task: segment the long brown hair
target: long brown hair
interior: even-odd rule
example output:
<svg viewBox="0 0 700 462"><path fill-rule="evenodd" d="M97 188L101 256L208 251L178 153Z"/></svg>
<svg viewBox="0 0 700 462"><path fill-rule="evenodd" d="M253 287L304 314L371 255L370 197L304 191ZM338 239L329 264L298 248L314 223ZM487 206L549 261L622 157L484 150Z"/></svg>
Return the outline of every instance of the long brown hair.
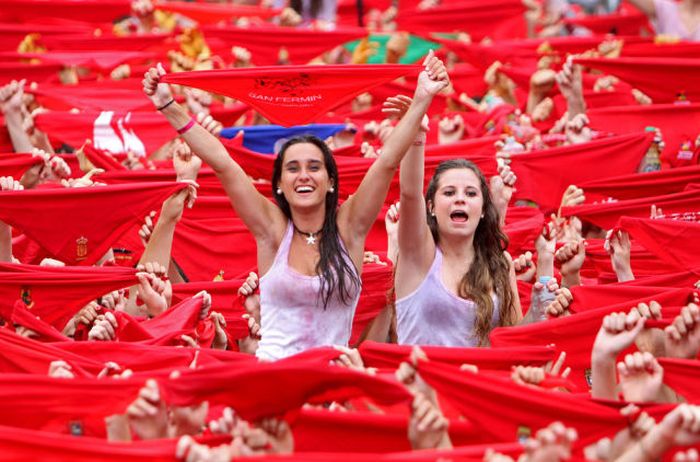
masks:
<svg viewBox="0 0 700 462"><path fill-rule="evenodd" d="M479 180L483 201L483 215L475 231L474 240L474 259L470 267L463 276L459 284L458 293L460 297L473 300L477 308L474 334L481 346L487 345L493 316L494 305L491 295L494 291L500 301L499 318L499 326L513 325L518 321L514 303L515 299L510 284L510 264L505 252L508 245L508 238L499 227L499 214L491 198L486 179L481 171L473 162L463 159L455 159L440 162L426 190L426 204L433 204L439 181L443 173L452 169L468 169L474 172ZM440 244L437 220L426 206L428 224L436 245Z"/></svg>

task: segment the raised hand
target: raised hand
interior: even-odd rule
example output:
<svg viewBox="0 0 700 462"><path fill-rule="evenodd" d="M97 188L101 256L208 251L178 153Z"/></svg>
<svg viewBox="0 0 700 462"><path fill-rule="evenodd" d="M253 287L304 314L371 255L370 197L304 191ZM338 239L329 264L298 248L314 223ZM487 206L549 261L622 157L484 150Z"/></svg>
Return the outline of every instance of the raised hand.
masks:
<svg viewBox="0 0 700 462"><path fill-rule="evenodd" d="M141 241L145 248L148 243L152 234L155 225L154 221L153 221L157 213L156 211L151 211L144 219L144 223L141 227L138 233Z"/></svg>
<svg viewBox="0 0 700 462"><path fill-rule="evenodd" d="M253 316L254 320L258 323L260 323L260 301L259 294L255 293L259 285L259 280L258 275L254 272L250 272L248 276L238 291L238 295L245 298L244 305L245 308L248 313Z"/></svg>
<svg viewBox="0 0 700 462"><path fill-rule="evenodd" d="M624 361L617 363L617 368L619 375L620 385L625 401L634 402L660 402L663 383L663 369L651 353L645 353L637 352L625 356Z"/></svg>
<svg viewBox="0 0 700 462"><path fill-rule="evenodd" d="M213 311L208 315L214 324L215 328L215 336L211 346L212 349L226 350L228 345L228 337L225 330L226 326L226 322L224 316L218 312Z"/></svg>
<svg viewBox="0 0 700 462"><path fill-rule="evenodd" d="M161 399L161 397L157 382L150 378L139 391L138 397L128 406L126 413L132 430L140 439L145 440L161 438L167 437L168 425L167 411L165 403Z"/></svg>
<svg viewBox="0 0 700 462"><path fill-rule="evenodd" d="M610 230L606 235L604 247L610 256L612 265L618 277L618 281L622 282L635 279L631 267L631 243L629 235L626 231L616 230Z"/></svg>
<svg viewBox="0 0 700 462"><path fill-rule="evenodd" d="M568 428L559 422L554 422L547 427L538 431L535 438L530 438L526 441L524 453L519 462L557 462L563 460L568 460L571 456L571 447L578 437L576 430L572 428Z"/></svg>
<svg viewBox="0 0 700 462"><path fill-rule="evenodd" d="M412 412L408 427L408 438L414 450L427 449L447 449L452 447L449 437L448 431L449 421L444 416L439 408L434 401L428 398L422 393L418 392L414 397L412 405Z"/></svg>
<svg viewBox="0 0 700 462"><path fill-rule="evenodd" d="M118 328L118 323L113 313L108 311L103 315L99 316L97 320L94 323L88 334L88 340L93 341L97 340L100 341L113 341L116 337L116 331Z"/></svg>
<svg viewBox="0 0 700 462"><path fill-rule="evenodd" d="M533 256L532 252L528 251L519 256L513 260L514 268L516 272L516 278L523 281L527 282L531 282L533 280L536 273L536 266L533 261Z"/></svg>
<svg viewBox="0 0 700 462"><path fill-rule="evenodd" d="M12 176L2 176L0 179L0 191L19 191L24 190L24 186L18 180L14 180Z"/></svg>
<svg viewBox="0 0 700 462"><path fill-rule="evenodd" d="M389 207L385 216L385 227L387 234L387 257L395 264L396 264L398 253L398 233L400 213L400 202L397 202Z"/></svg>
<svg viewBox="0 0 700 462"><path fill-rule="evenodd" d="M0 88L0 107L3 112L16 111L20 111L23 105L22 99L24 95L24 87L26 83L25 79L18 81L14 80Z"/></svg>
<svg viewBox="0 0 700 462"><path fill-rule="evenodd" d="M682 308L680 315L676 317L671 325L665 328L665 346L667 356L672 357L690 359L696 358L700 348L700 309L696 304L692 303Z"/></svg>
<svg viewBox="0 0 700 462"><path fill-rule="evenodd" d="M151 68L144 74L144 78L142 81L144 93L150 98L156 108L161 108L174 99L169 85L160 82L161 78L167 73L161 63L158 63L155 68Z"/></svg>
<svg viewBox="0 0 700 462"><path fill-rule="evenodd" d="M454 143L462 139L464 135L465 127L464 120L460 114L458 114L451 116L446 116L440 119L438 126L438 144L449 144Z"/></svg>
<svg viewBox="0 0 700 462"><path fill-rule="evenodd" d="M136 276L139 282L138 287L138 298L143 302L146 307L147 313L151 316L157 316L168 309L168 301L166 298L165 293L168 282L163 280L154 274L146 272L137 272Z"/></svg>
<svg viewBox="0 0 700 462"><path fill-rule="evenodd" d="M585 241L580 241L576 242L570 242L559 248L555 254L555 259L561 266L561 271L563 278L562 285L568 287L572 287L576 285L580 285L580 271L585 259Z"/></svg>
<svg viewBox="0 0 700 462"><path fill-rule="evenodd" d="M657 357L665 356L665 347L664 343L665 335L661 329L655 328L644 328L636 338L635 343L640 352L648 352ZM650 301L649 304L642 302L632 309L637 311L642 318L649 319L662 319L662 307L657 301Z"/></svg>
<svg viewBox="0 0 700 462"><path fill-rule="evenodd" d="M546 306L545 313L549 316L553 317L566 316L570 314L568 308L573 301L573 296L568 288L563 287L555 290L555 299Z"/></svg>
<svg viewBox="0 0 700 462"><path fill-rule="evenodd" d="M594 342L593 350L593 354L598 354L614 359L620 353L631 345L644 326L645 318L640 316L636 310L632 310L629 314L622 312L609 314L604 318L600 329Z"/></svg>
<svg viewBox="0 0 700 462"><path fill-rule="evenodd" d="M431 50L423 62L424 70L419 75L414 99L419 98L432 97L449 86L449 77L446 69L442 61L436 57L433 50Z"/></svg>
<svg viewBox="0 0 700 462"><path fill-rule="evenodd" d="M72 367L66 362L62 360L57 360L51 362L49 366L48 377L58 378L71 379L75 377L72 371Z"/></svg>
<svg viewBox="0 0 700 462"><path fill-rule="evenodd" d="M202 159L193 154L189 145L178 139L176 140L173 152L173 164L177 177L177 181L186 180L196 181L198 173L202 165Z"/></svg>

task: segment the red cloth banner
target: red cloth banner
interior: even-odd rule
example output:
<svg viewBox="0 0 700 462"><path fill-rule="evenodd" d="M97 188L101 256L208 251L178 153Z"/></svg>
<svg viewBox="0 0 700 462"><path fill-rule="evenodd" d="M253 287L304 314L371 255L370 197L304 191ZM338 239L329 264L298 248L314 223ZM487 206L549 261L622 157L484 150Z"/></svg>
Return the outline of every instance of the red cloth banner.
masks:
<svg viewBox="0 0 700 462"><path fill-rule="evenodd" d="M213 4L195 3L180 1L165 2L159 1L154 5L157 10L180 14L188 17L196 21L201 24L214 24L223 21L228 21L232 19L244 17L256 17L264 19L269 19L281 13L281 9L273 9L250 5L234 4Z"/></svg>
<svg viewBox="0 0 700 462"><path fill-rule="evenodd" d="M691 269L696 266L700 255L700 223L661 219L645 219L626 217L622 217L619 222L619 227L629 232L633 238L661 259L679 268L686 269Z"/></svg>
<svg viewBox="0 0 700 462"><path fill-rule="evenodd" d="M663 170L641 174L635 173L627 175L591 180L576 185L584 190L588 202L611 198L618 200L640 199L646 197L660 196L682 192L690 183L700 183L700 166L687 167Z"/></svg>

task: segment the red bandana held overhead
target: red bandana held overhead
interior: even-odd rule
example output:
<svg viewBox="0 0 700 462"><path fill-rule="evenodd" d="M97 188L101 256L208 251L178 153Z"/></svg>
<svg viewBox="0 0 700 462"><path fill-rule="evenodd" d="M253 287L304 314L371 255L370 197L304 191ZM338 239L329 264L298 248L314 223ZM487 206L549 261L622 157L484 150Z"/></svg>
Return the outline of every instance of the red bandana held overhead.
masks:
<svg viewBox="0 0 700 462"><path fill-rule="evenodd" d="M0 306L0 310L4 318L12 323L23 327L37 333L31 337L43 342L71 341L71 339L65 336L52 326L38 318L29 311L26 304L22 300L17 300L10 314L6 312L5 306Z"/></svg>
<svg viewBox="0 0 700 462"><path fill-rule="evenodd" d="M143 92L136 88L127 88L117 85L106 84L87 86L73 86L42 84L33 89L28 89L27 92L35 95L42 106L50 110L67 111L76 108L82 111L117 111L121 112L136 111L142 111L153 112L153 106L151 102L143 97ZM50 113L48 117L55 117L55 113Z"/></svg>
<svg viewBox="0 0 700 462"><path fill-rule="evenodd" d="M603 199L612 198L618 200L635 199L654 196L659 196L681 192L691 183L700 183L700 166L687 167L649 172L642 174L633 174L594 180L578 184L577 186L583 189L588 201L599 201Z"/></svg>
<svg viewBox="0 0 700 462"><path fill-rule="evenodd" d="M114 153L125 153L130 151L139 155L146 155L154 152L163 145L177 136L176 132L162 115L156 112L115 112L111 111L97 112L90 111L77 114L53 111L39 114L35 118L35 122L38 128L46 133L51 138L77 148L83 145L87 139L91 140L94 147Z"/></svg>
<svg viewBox="0 0 700 462"><path fill-rule="evenodd" d="M22 23L41 18L56 18L67 19L77 22L102 23L114 21L131 13L130 0L82 0L78 1L72 0L3 0L0 18L3 22L17 22Z"/></svg>
<svg viewBox="0 0 700 462"><path fill-rule="evenodd" d="M655 205L660 208L667 217L673 214L683 215L689 213L697 218L697 214L700 209L700 190L688 189L687 191L660 196L646 197L615 202L595 204L585 204L574 206L563 207L561 211L563 216L576 216L582 220L590 222L604 229L610 229L615 226L620 216L628 216L645 218L650 216L651 205Z"/></svg>
<svg viewBox="0 0 700 462"><path fill-rule="evenodd" d="M638 105L589 109L586 113L590 120L590 125L592 129L605 132L611 130L617 133L639 132L650 126L660 129L665 145L661 157L666 164L676 167L693 163L693 154L695 141L700 133L700 104L679 105L675 104L655 104L643 106Z"/></svg>
<svg viewBox="0 0 700 462"><path fill-rule="evenodd" d="M114 241L152 210L156 209L168 196L188 186L183 183L143 183L130 185L97 186L82 188L43 189L19 191L7 191L0 193L0 219L21 230L47 250L53 257L70 265L92 265L102 257Z"/></svg>
<svg viewBox="0 0 700 462"><path fill-rule="evenodd" d="M618 58L614 59L598 58L576 58L575 63L611 74L630 84L650 97L654 103L669 103L680 100L694 102L700 101L700 59L666 58Z"/></svg>
<svg viewBox="0 0 700 462"><path fill-rule="evenodd" d="M13 154L0 154L0 176L10 176L17 180L19 180L26 171L31 167L43 163L42 157L34 156L30 154L23 153Z"/></svg>
<svg viewBox="0 0 700 462"><path fill-rule="evenodd" d="M162 81L169 83L190 86L228 96L246 102L271 121L284 126L301 125L312 122L320 116L358 95L384 83L406 75L419 72L420 66L391 65L328 65L326 66L300 66L266 67L173 73L165 75Z"/></svg>
<svg viewBox="0 0 700 462"><path fill-rule="evenodd" d="M596 34L635 35L639 35L641 30L651 30L649 27L649 21L646 15L639 11L623 13L623 12L610 13L602 15L590 15L568 18L564 18L564 24L583 27L590 30Z"/></svg>
<svg viewBox="0 0 700 462"><path fill-rule="evenodd" d="M520 154L512 156L511 167L519 179L514 195L515 199L527 199L535 201L544 211L558 208L563 193L569 185L599 178L602 165L606 175L619 175L634 172L652 140L652 135L645 133L632 134L600 139L585 143ZM570 168L573 164L577 168Z"/></svg>
<svg viewBox="0 0 700 462"><path fill-rule="evenodd" d="M399 30L404 30L423 35L435 32L442 32L467 31L473 41L479 41L488 36L493 39L503 39L521 37L525 37L526 27L523 15L525 8L521 2L512 0L485 0L478 2L464 1L447 5L442 5L426 10L400 11L397 20ZM494 14L495 10L499 14Z"/></svg>
<svg viewBox="0 0 700 462"><path fill-rule="evenodd" d="M112 291L130 286L136 283L135 270L131 269L121 268L122 272L118 273L101 268L90 268L90 272L81 273L75 272L66 272L62 273L45 270L41 267L31 267L39 269L26 272L10 273L2 272L0 279L0 305L10 310L18 299L25 303L34 316L38 316L45 322L60 330L64 327L67 321L89 302Z"/></svg>
<svg viewBox="0 0 700 462"><path fill-rule="evenodd" d="M288 55L288 61L293 64L305 64L323 53L347 42L367 36L367 30L360 28L338 28L332 31L323 31L316 29L304 29L274 26L236 27L202 27L207 43L214 52L221 51L229 54L232 46L242 47L251 52L251 61L258 66L272 66L278 64L279 60L280 50L284 49Z"/></svg>
<svg viewBox="0 0 700 462"><path fill-rule="evenodd" d="M0 52L0 59L7 59L19 62L26 60L39 60L46 63L59 64L63 66L75 66L86 67L94 71L108 71L124 63L135 64L144 64L148 61L157 57L156 53L135 51L88 51L84 50L75 52L69 51L52 51L40 53L32 53Z"/></svg>
<svg viewBox="0 0 700 462"><path fill-rule="evenodd" d="M186 371L177 379L161 384L161 391L166 401L174 405L191 405L207 400L212 404L224 404L230 406L246 420L255 420L268 416L278 416L299 408L306 402L317 403L334 400L342 400L364 395L384 404L397 404L411 399L410 393L397 381L360 373L336 366L322 367L316 364L296 360L292 357L276 363L259 363L232 368L228 363L218 367L201 368L194 371Z"/></svg>
<svg viewBox="0 0 700 462"><path fill-rule="evenodd" d="M27 79L28 82L58 82L58 74L64 66L57 64L46 64L34 65L11 63L0 63L0 85L4 85L9 83L13 80Z"/></svg>
<svg viewBox="0 0 700 462"><path fill-rule="evenodd" d="M617 411L571 394L558 392L552 392L516 384L509 378L503 378L489 374L460 371L458 367L430 361L419 361L418 370L422 378L442 396L450 400L455 407L469 420L491 435L494 441L508 442L535 434L537 430L545 427L555 421L559 421L570 427L574 427L578 432L580 442L607 435L626 426L625 418Z"/></svg>
<svg viewBox="0 0 700 462"><path fill-rule="evenodd" d="M41 34L40 44L44 45L50 50L72 51L83 50L87 50L96 51L100 50L109 51L117 50L128 51L166 51L168 47L163 45L168 38L169 34L160 33L146 34L139 34L137 41L131 36L100 35L71 33L70 35L51 35Z"/></svg>
<svg viewBox="0 0 700 462"><path fill-rule="evenodd" d="M689 222L677 220L657 219L645 219L626 217L622 217L619 222L619 227L629 232L634 239L660 258L678 268L691 269L697 265L700 254L700 222Z"/></svg>
<svg viewBox="0 0 700 462"><path fill-rule="evenodd" d="M271 18L279 14L282 10L249 5L225 4L215 4L193 3L181 1L166 2L160 1L155 3L155 9L168 12L181 14L190 18L201 24L215 24L222 21L244 17L256 17L264 19Z"/></svg>

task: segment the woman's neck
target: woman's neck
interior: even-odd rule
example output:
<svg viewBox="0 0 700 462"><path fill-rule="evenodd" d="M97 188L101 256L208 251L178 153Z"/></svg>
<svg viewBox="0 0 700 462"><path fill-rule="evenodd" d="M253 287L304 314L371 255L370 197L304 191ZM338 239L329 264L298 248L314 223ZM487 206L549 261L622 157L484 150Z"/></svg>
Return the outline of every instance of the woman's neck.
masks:
<svg viewBox="0 0 700 462"><path fill-rule="evenodd" d="M314 209L302 209L292 210L291 213L293 223L299 231L306 233L315 233L321 230L324 224L325 218L325 203L322 207Z"/></svg>
<svg viewBox="0 0 700 462"><path fill-rule="evenodd" d="M474 235L467 237L459 236L452 237L448 236L440 236L440 241L439 246L444 257L450 260L462 262L469 267L474 259L475 253L473 242Z"/></svg>

